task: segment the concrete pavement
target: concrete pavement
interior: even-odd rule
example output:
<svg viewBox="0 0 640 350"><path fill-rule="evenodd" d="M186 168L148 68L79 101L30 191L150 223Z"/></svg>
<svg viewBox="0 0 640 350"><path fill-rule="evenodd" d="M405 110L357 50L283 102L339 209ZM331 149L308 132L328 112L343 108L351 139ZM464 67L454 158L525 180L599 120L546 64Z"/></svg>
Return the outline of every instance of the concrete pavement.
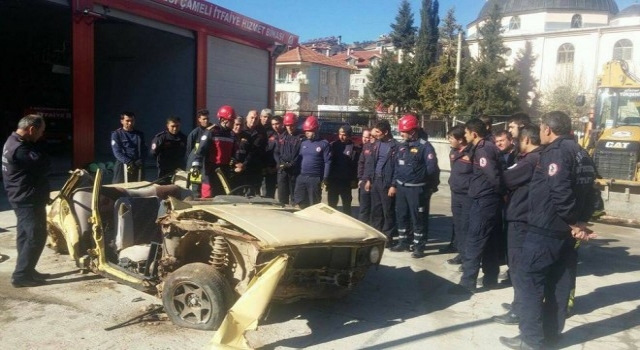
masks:
<svg viewBox="0 0 640 350"><path fill-rule="evenodd" d="M287 305L273 305L256 331L247 335L253 346L268 349L308 348L313 349L420 349L501 348L497 337L517 335L517 327L492 323L491 316L504 313L499 304L512 301L512 290L508 288L476 294L470 298L448 295L446 290L457 282L460 274L455 267L445 263L453 254L439 254L438 249L447 245L451 231L450 202L444 173L441 190L433 196L428 257L413 260L408 253L385 252L382 263L378 270L370 270L364 281L346 298L337 300L304 301ZM577 349L639 349L640 339L640 230L624 227L596 224L592 227L601 237L580 247L575 313L568 321L558 348ZM15 216L5 205L7 199L0 193L0 262L0 285L6 285L15 259ZM28 289L32 299L20 302L49 305L47 297L38 295L41 290L75 289L82 283L69 276L69 283ZM189 330L179 330L169 327L178 345L178 338L185 337L190 345L200 344L204 349L212 334ZM58 272L50 269L69 269L69 262L58 258L46 248L42 259L48 263L43 272ZM122 286L113 287L113 282L100 279L90 283L105 286L98 292L105 297L103 303L111 302L112 289L116 289L119 295L128 289ZM140 343L141 348L172 348L166 343L148 337ZM49 319L53 328L56 318L55 314L37 314L40 307L35 307L30 316ZM97 330L90 323L85 332L74 335L89 340ZM14 299L13 290L0 288L0 299ZM7 333L2 337L5 344L20 344ZM41 336L37 344L54 344L55 340ZM53 187L62 185L64 177L52 178ZM58 333L71 326L74 320L65 320ZM127 328L122 332L148 332L141 328ZM112 323L127 318L116 314ZM92 316L93 308L86 312Z"/></svg>

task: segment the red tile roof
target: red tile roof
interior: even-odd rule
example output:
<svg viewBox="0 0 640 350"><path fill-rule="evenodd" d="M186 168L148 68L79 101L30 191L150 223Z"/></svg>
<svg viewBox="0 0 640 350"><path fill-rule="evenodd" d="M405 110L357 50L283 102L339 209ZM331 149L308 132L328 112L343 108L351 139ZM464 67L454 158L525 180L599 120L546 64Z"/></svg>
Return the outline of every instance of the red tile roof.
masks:
<svg viewBox="0 0 640 350"><path fill-rule="evenodd" d="M379 58L383 57L376 51L351 51L350 55L347 55L347 52L342 52L332 57L343 62L346 62L347 59L352 58L356 59L356 66L359 68L367 68L371 66L371 59L375 57Z"/></svg>
<svg viewBox="0 0 640 350"><path fill-rule="evenodd" d="M334 58L335 56L330 57L320 54L309 48L303 46L299 46L286 52L278 57L276 61L278 63L303 62L313 63L335 67L347 69L354 69L354 66L349 66L346 62L338 60Z"/></svg>

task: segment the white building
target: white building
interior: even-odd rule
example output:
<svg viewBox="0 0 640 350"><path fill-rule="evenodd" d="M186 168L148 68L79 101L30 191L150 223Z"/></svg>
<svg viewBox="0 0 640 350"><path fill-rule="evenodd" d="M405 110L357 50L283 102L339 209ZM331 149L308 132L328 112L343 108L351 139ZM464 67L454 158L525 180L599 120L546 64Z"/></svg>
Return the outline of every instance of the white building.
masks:
<svg viewBox="0 0 640 350"><path fill-rule="evenodd" d="M467 26L469 49L472 57L478 57L478 29L496 4L502 9L502 18L504 45L509 48L507 55L507 64L513 64L519 52L529 43L532 56L535 60L532 74L537 80L538 90L544 93L571 83L582 87L587 95L595 92L597 77L605 63L613 59L622 59L627 61L630 71L634 73L640 72L640 4L635 4L620 11L614 0L542 0L538 1L524 0L488 0L480 12L476 20Z"/></svg>
<svg viewBox="0 0 640 350"><path fill-rule="evenodd" d="M283 54L277 58L276 63L275 111L316 111L319 105L348 105L350 74L355 68L333 57L328 57L303 46L299 46Z"/></svg>

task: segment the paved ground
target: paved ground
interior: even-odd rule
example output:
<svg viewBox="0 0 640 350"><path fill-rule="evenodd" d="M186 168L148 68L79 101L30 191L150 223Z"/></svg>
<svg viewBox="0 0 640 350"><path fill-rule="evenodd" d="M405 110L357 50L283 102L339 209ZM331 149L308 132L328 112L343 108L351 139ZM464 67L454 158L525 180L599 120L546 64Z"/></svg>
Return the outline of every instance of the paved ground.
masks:
<svg viewBox="0 0 640 350"><path fill-rule="evenodd" d="M267 349L309 348L314 349L420 349L501 348L497 336L514 336L518 327L491 323L491 316L503 313L499 304L511 301L513 291L509 288L476 294L469 299L447 295L446 290L459 280L458 268L445 263L450 254L438 254L437 250L448 243L451 225L448 194L444 185L432 200L431 236L427 258L413 259L406 253L385 252L380 268L369 272L364 281L347 297L341 300L307 301L286 305L273 305L257 330L248 334L251 345ZM145 307L161 303L157 299L93 275L79 275L72 262L45 249L39 268L42 272L54 273L56 278L51 284L37 288L15 289L10 287L9 278L15 259L15 218L12 211L8 209L4 195L0 192L0 278L0 348L57 349L70 345L76 348L121 349L201 349L206 347L213 333L176 328L167 321L148 319L109 332L103 329L142 313ZM571 349L639 349L640 342L640 230L622 227L596 224L593 228L601 237L581 247L575 315L569 318L559 347ZM56 187L62 184L62 177L51 178Z"/></svg>

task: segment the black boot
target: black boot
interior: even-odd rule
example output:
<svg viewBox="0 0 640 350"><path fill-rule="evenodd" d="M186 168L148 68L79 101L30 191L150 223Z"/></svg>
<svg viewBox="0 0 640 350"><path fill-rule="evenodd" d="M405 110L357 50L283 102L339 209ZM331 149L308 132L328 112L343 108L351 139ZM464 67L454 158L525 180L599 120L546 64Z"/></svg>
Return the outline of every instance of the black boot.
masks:
<svg viewBox="0 0 640 350"><path fill-rule="evenodd" d="M518 325L519 323L519 319L518 315L510 311L506 313L506 314L498 316L493 316L492 319L494 322L507 325Z"/></svg>
<svg viewBox="0 0 640 350"><path fill-rule="evenodd" d="M408 243L401 241L399 243L391 247L390 250L394 252L402 252L409 251L410 246Z"/></svg>
<svg viewBox="0 0 640 350"><path fill-rule="evenodd" d="M522 340L520 335L514 337L510 338L506 337L499 337L499 339L500 343L512 349L535 350L541 349L539 347L535 347L528 344Z"/></svg>

